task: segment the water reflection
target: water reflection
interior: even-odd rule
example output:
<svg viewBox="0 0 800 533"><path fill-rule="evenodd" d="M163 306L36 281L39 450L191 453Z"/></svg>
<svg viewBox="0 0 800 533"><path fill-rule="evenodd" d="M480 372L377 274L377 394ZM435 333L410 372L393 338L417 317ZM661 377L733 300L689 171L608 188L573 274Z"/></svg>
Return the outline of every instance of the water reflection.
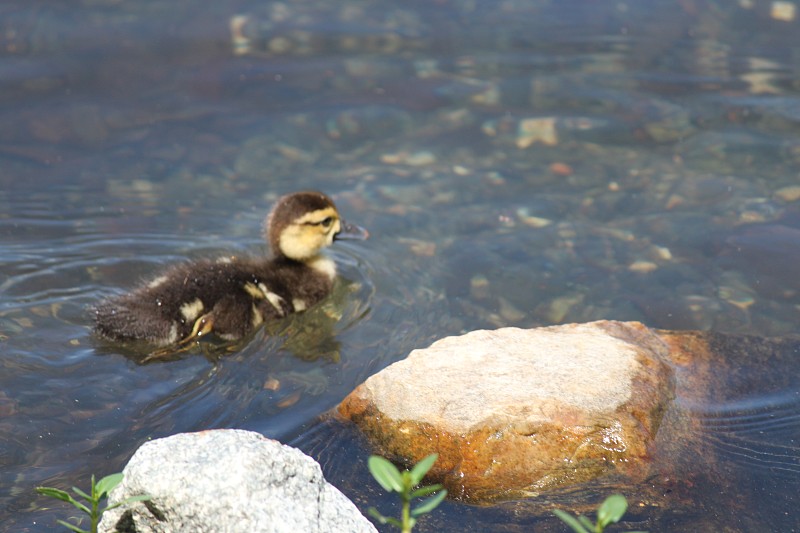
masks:
<svg viewBox="0 0 800 533"><path fill-rule="evenodd" d="M365 378L434 338L480 327L529 326L599 319L641 320L651 327L701 329L770 336L796 332L798 296L793 272L800 157L796 58L800 50L797 16L786 12L788 2L650 1L637 3L570 1L324 3L236 1L231 3L6 2L0 9L0 339L0 465L0 519L14 530L49 531L57 512L43 511L31 488L39 484L70 486L121 468L137 445L149 438L212 427L245 427L296 444L321 460L332 480L358 480L344 489L363 508L385 504L364 471L365 443L335 424L315 420ZM340 208L372 231L370 243L334 251L346 282L329 303L337 320L319 329L322 316L296 317L227 350L219 346L162 364L137 365L135 353L97 342L89 333L87 307L186 257L263 253L259 229L264 210L281 194L309 187L333 194ZM767 523L774 531L796 528L797 513L780 504L796 492L797 384L779 379L796 373L796 362L788 356L777 365L746 364L750 392L722 395L716 403L689 406L734 480L752 479L746 516L732 529ZM559 525L531 514L529 501L477 510L449 502L426 530L478 524L494 531L553 530ZM637 508L632 529L675 530L702 518L732 525L709 510L726 509L731 500L675 488L695 512L679 517L648 506ZM590 487L559 502L598 501L606 487Z"/></svg>

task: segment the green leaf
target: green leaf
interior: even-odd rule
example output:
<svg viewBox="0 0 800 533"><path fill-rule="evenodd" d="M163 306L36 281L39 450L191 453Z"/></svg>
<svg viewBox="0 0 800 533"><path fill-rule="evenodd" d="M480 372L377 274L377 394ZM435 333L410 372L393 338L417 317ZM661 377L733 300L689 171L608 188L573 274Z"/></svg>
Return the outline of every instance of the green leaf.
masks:
<svg viewBox="0 0 800 533"><path fill-rule="evenodd" d="M416 485L419 484L438 458L438 453L433 453L424 458L415 465L410 472L411 472L412 485Z"/></svg>
<svg viewBox="0 0 800 533"><path fill-rule="evenodd" d="M76 533L89 533L88 531L80 529L80 528L72 524L62 520L57 520L57 523L67 528Z"/></svg>
<svg viewBox="0 0 800 533"><path fill-rule="evenodd" d="M609 496L601 505L597 512L598 524L603 528L611 523L617 523L625 513L627 509L627 502L624 496L616 493L615 495Z"/></svg>
<svg viewBox="0 0 800 533"><path fill-rule="evenodd" d="M591 533L589 530L585 529L583 525L571 515L559 509L556 509L552 511L556 516L572 528L574 532L579 533Z"/></svg>
<svg viewBox="0 0 800 533"><path fill-rule="evenodd" d="M386 524L388 519L384 516L374 507L370 507L368 510L369 515L376 519L381 524Z"/></svg>
<svg viewBox="0 0 800 533"><path fill-rule="evenodd" d="M36 491L40 494L52 497L67 502L88 515L92 514L89 508L80 502L76 500L68 493L59 489L48 487L37 487Z"/></svg>
<svg viewBox="0 0 800 533"><path fill-rule="evenodd" d="M419 506L418 506L411 511L411 515L416 517L417 516L428 513L434 509L443 501L447 494L447 490L441 490L440 492L433 496L422 501Z"/></svg>
<svg viewBox="0 0 800 533"><path fill-rule="evenodd" d="M402 476L399 471L391 462L384 458L379 456L373 455L368 460L368 467L372 475L379 484L387 491L402 492L403 488Z"/></svg>
<svg viewBox="0 0 800 533"><path fill-rule="evenodd" d="M77 487L72 487L72 490L77 494L85 499L90 502L93 500L92 496L91 496L83 491Z"/></svg>
<svg viewBox="0 0 800 533"><path fill-rule="evenodd" d="M50 487L36 487L36 492L40 494L58 499L67 502L72 503L75 501L71 495L65 491L58 489Z"/></svg>
<svg viewBox="0 0 800 533"><path fill-rule="evenodd" d="M120 472L121 473L112 474L105 477L98 481L96 485L96 492L98 499L102 499L102 497L110 492L123 480L124 474Z"/></svg>
<svg viewBox="0 0 800 533"><path fill-rule="evenodd" d="M154 497L148 494L142 494L140 495L136 495L128 498L122 501L129 503L132 503L140 501L145 501L152 500L153 498Z"/></svg>
<svg viewBox="0 0 800 533"><path fill-rule="evenodd" d="M403 528L401 522L396 519L389 517L384 516L373 507L370 507L367 512L381 524L387 524L387 523L399 528Z"/></svg>
<svg viewBox="0 0 800 533"><path fill-rule="evenodd" d="M389 517L391 518L387 518L387 523L388 523L398 528L398 529L402 529L403 527L402 522L397 519L393 518Z"/></svg>
<svg viewBox="0 0 800 533"><path fill-rule="evenodd" d="M443 485L439 484L435 484L433 485L420 487L412 492L411 491L410 498L423 497L443 489Z"/></svg>
<svg viewBox="0 0 800 533"><path fill-rule="evenodd" d="M583 515L579 515L577 518L580 523L585 527L589 528L590 530L594 531L597 529L595 525L588 518Z"/></svg>
<svg viewBox="0 0 800 533"><path fill-rule="evenodd" d="M103 511L114 509L121 506L129 504L138 502L151 500L153 496L147 495L138 495L126 499L115 504L106 507Z"/></svg>
<svg viewBox="0 0 800 533"><path fill-rule="evenodd" d="M381 524L390 524L398 528L402 529L402 525L400 521L396 519L382 515L376 508L370 507L367 512Z"/></svg>
<svg viewBox="0 0 800 533"><path fill-rule="evenodd" d="M415 527L417 520L413 516L408 518L408 525L409 531Z"/></svg>

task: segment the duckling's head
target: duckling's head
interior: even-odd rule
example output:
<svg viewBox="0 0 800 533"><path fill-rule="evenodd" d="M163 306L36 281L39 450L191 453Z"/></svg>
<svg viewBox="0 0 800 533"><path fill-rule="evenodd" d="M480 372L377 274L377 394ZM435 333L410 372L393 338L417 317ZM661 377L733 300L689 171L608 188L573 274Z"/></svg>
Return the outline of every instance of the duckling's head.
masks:
<svg viewBox="0 0 800 533"><path fill-rule="evenodd" d="M276 257L282 256L297 261L308 261L318 256L322 249L332 244L333 240L344 238L366 238L368 233L360 227L347 224L342 221L333 201L327 196L319 192L308 191L289 194L280 198L266 220L265 234Z"/></svg>

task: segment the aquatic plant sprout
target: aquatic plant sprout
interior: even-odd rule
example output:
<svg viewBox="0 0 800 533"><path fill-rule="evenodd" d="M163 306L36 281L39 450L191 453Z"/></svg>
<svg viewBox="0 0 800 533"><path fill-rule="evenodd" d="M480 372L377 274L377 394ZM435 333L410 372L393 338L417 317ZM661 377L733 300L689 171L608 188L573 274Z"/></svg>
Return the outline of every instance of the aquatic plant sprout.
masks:
<svg viewBox="0 0 800 533"><path fill-rule="evenodd" d="M572 528L575 533L603 533L606 526L613 523L617 523L624 515L627 509L627 501L624 496L617 494L607 497L597 510L597 521L593 524L587 517L580 515L576 518L566 512L557 509L553 511L555 515ZM632 533L647 533L645 532L629 532Z"/></svg>
<svg viewBox="0 0 800 533"><path fill-rule="evenodd" d="M443 501L447 494L447 490L440 484L414 488L419 484L438 458L438 454L434 453L424 458L411 469L400 472L394 464L382 457L374 455L368 459L368 467L373 477L386 491L399 493L402 505L401 520L384 516L373 507L369 507L369 514L382 524L390 524L400 529L404 533L409 533L416 524L418 517L432 511ZM429 496L416 507L411 510L411 499Z"/></svg>
<svg viewBox="0 0 800 533"><path fill-rule="evenodd" d="M71 496L68 492L53 487L37 487L36 492L43 495L52 497L69 503L90 517L90 530L84 530L74 524L61 520L56 520L59 524L76 533L97 533L97 528L103 512L130 503L152 499L150 495L140 495L132 497L99 510L99 504L123 479L124 473L117 473L106 476L96 483L94 474L91 478L91 486L89 494L76 487L72 488L73 492L86 501L89 505L82 503ZM80 525L81 519L77 519Z"/></svg>

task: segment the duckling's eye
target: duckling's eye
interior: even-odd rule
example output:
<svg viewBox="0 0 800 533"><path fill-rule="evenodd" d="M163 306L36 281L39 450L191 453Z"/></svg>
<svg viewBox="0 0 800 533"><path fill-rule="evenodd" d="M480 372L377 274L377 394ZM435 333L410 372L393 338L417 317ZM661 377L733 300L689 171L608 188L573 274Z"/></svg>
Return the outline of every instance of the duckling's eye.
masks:
<svg viewBox="0 0 800 533"><path fill-rule="evenodd" d="M330 227L333 222L333 217L328 217L326 218L320 222L321 225L326 228Z"/></svg>

